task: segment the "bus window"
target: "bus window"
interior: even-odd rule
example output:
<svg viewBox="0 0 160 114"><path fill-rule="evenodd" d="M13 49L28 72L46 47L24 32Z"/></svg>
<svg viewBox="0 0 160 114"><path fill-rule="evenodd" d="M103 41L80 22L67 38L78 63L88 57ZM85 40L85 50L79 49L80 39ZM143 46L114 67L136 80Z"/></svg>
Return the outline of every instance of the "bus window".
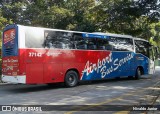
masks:
<svg viewBox="0 0 160 114"><path fill-rule="evenodd" d="M87 49L87 46L85 38L83 38L81 33L75 33L74 35L73 33L74 41L75 49Z"/></svg>
<svg viewBox="0 0 160 114"><path fill-rule="evenodd" d="M95 50L97 49L96 42L96 38L83 38L81 33L74 33L73 35L74 41L75 49L82 49Z"/></svg>
<svg viewBox="0 0 160 114"><path fill-rule="evenodd" d="M109 44L113 46L113 51L133 51L134 50L133 41L133 40L129 38L125 38L111 37L109 40Z"/></svg>
<svg viewBox="0 0 160 114"><path fill-rule="evenodd" d="M92 50L96 50L97 48L96 43L96 39L94 38L86 38L85 41L87 45L87 49Z"/></svg>
<svg viewBox="0 0 160 114"><path fill-rule="evenodd" d="M44 37L43 33L44 35L43 29L37 28L27 27L25 31L25 47L28 48L43 48Z"/></svg>
<svg viewBox="0 0 160 114"><path fill-rule="evenodd" d="M45 35L44 38L45 36L44 47L51 48L66 49L73 49L73 44L70 40L72 34L68 32L54 31L50 31L46 30L44 34Z"/></svg>
<svg viewBox="0 0 160 114"><path fill-rule="evenodd" d="M112 48L110 47L107 39L103 39L97 38L97 42L98 50L112 50Z"/></svg>
<svg viewBox="0 0 160 114"><path fill-rule="evenodd" d="M136 53L140 53L148 57L151 57L149 56L153 54L149 54L149 43L144 41L139 40L135 40L135 45Z"/></svg>

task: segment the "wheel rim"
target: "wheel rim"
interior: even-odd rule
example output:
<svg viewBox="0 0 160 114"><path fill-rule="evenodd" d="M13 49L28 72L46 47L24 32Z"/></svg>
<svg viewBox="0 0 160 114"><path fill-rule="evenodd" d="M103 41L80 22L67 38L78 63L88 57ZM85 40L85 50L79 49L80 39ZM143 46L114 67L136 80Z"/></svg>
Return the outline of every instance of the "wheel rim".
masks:
<svg viewBox="0 0 160 114"><path fill-rule="evenodd" d="M68 81L70 85L73 85L75 82L75 76L72 74L71 73L68 77Z"/></svg>

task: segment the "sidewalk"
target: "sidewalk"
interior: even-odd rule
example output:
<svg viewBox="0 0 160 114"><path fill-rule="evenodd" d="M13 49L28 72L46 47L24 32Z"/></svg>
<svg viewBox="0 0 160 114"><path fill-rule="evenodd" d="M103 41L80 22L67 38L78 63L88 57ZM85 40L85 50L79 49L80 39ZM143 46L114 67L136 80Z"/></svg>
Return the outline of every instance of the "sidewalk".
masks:
<svg viewBox="0 0 160 114"><path fill-rule="evenodd" d="M154 105L160 105L160 81L159 81L156 86L155 89L155 93L157 97L155 101Z"/></svg>
<svg viewBox="0 0 160 114"><path fill-rule="evenodd" d="M160 105L160 80L155 84L154 84L153 88L149 91L151 91L151 95L155 96L155 98L153 100L152 104L155 105ZM159 76L160 72L160 66L156 66L155 69L156 67L156 73L155 74Z"/></svg>

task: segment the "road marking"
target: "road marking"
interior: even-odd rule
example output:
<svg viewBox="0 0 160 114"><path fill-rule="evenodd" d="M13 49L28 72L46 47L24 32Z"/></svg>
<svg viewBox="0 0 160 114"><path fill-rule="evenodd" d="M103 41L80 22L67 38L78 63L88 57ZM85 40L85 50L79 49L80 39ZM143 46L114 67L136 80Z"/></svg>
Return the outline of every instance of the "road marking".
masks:
<svg viewBox="0 0 160 114"><path fill-rule="evenodd" d="M130 111L120 111L115 113L113 114L129 114Z"/></svg>
<svg viewBox="0 0 160 114"><path fill-rule="evenodd" d="M88 106L81 108L78 109L74 111L70 111L65 113L66 114L70 114L81 111L87 109L91 108L102 105L115 101L120 100L122 100L123 97L131 96L137 94L137 93L145 91L147 89L143 89L135 92L131 92L121 95L120 97L114 98L111 99L103 102L98 103ZM119 112L121 112L120 110ZM118 114L118 112L116 113ZM127 112L127 111L126 110L126 112Z"/></svg>
<svg viewBox="0 0 160 114"><path fill-rule="evenodd" d="M146 88L146 90L159 90L160 88L157 88L157 86L159 82L155 84L153 85L155 86ZM113 114L130 114L128 113L133 109L129 109L130 111L119 111ZM153 96L156 98L153 98L153 100L150 105L154 105L156 101L159 96L155 96L157 97ZM148 112L146 111L143 113L141 114L146 114Z"/></svg>

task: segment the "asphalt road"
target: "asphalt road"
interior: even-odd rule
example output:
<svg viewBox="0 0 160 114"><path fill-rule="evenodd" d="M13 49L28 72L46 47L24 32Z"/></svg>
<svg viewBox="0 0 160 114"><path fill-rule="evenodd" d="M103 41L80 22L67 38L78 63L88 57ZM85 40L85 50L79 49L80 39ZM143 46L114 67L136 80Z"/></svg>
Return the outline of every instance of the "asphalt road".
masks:
<svg viewBox="0 0 160 114"><path fill-rule="evenodd" d="M104 114L108 113L108 114L112 113L116 114L135 113L140 113L141 111L137 112L138 111L132 111L130 112L127 106L140 104L143 105L150 104L154 104L155 101L158 95L154 88L158 85L159 87L160 85L160 74L160 68L156 68L156 74L152 75L143 76L141 80L135 80L126 78L122 79L116 79L101 81L90 82L82 83L78 86L73 88L65 88L64 86L60 85L57 84L52 87L50 87L46 85L0 85L0 105L62 105L57 108L57 110L63 110L61 111L53 111L41 112L37 112L35 113L41 114L45 113L50 114L56 113L63 114L63 113L68 114L83 114L85 113L90 114L99 113ZM33 114L36 112L0 112L0 114L2 113L11 114ZM122 106L123 104L125 108L126 106L126 111L121 111L114 108L118 106ZM103 109L104 106L105 108L108 104L108 108L109 107L113 105L114 107L111 107L111 109L104 109L105 111L98 112L100 111L97 111ZM71 111L69 108L72 106L76 106L76 105L80 106L78 108L77 106L75 111ZM67 112L60 107L62 107L67 105L69 105L66 109L68 108ZM157 111L153 111L153 110L149 112L152 113L160 113ZM85 111L85 110L89 110L90 111Z"/></svg>

